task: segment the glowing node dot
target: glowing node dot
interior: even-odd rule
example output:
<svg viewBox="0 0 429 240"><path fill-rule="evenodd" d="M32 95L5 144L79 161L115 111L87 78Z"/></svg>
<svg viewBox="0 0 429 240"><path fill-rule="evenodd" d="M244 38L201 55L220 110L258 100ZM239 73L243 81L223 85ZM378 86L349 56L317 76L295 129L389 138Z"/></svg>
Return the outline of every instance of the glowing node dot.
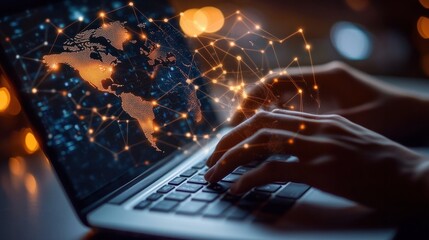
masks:
<svg viewBox="0 0 429 240"><path fill-rule="evenodd" d="M166 18L164 18L163 21L167 23L169 20Z"/></svg>
<svg viewBox="0 0 429 240"><path fill-rule="evenodd" d="M242 21L242 17L240 16L238 16L237 19L238 21Z"/></svg>
<svg viewBox="0 0 429 240"><path fill-rule="evenodd" d="M296 58L295 56L294 61L297 62L298 60L297 56Z"/></svg>
<svg viewBox="0 0 429 240"><path fill-rule="evenodd" d="M6 110L9 107L11 99L10 93L8 89L4 87L0 88L0 112L2 112Z"/></svg>
<svg viewBox="0 0 429 240"><path fill-rule="evenodd" d="M198 85L194 85L194 89L197 90L199 89L199 86Z"/></svg>
<svg viewBox="0 0 429 240"><path fill-rule="evenodd" d="M219 102L219 98L216 97L214 100L217 104Z"/></svg>
<svg viewBox="0 0 429 240"><path fill-rule="evenodd" d="M109 103L108 105L107 103L107 108L111 108L112 106L113 105Z"/></svg>
<svg viewBox="0 0 429 240"><path fill-rule="evenodd" d="M303 33L303 29L301 27L298 31L299 33Z"/></svg>
<svg viewBox="0 0 429 240"><path fill-rule="evenodd" d="M46 23L50 23L50 19L48 18L46 19L45 20Z"/></svg>
<svg viewBox="0 0 429 240"><path fill-rule="evenodd" d="M20 55L16 55L16 59L20 59Z"/></svg>
<svg viewBox="0 0 429 240"><path fill-rule="evenodd" d="M182 12L180 12L179 15L182 16L185 14Z"/></svg>
<svg viewBox="0 0 429 240"><path fill-rule="evenodd" d="M35 94L39 91L35 88L32 88L31 92L34 94Z"/></svg>
<svg viewBox="0 0 429 240"><path fill-rule="evenodd" d="M107 117L106 116L102 116L102 120L105 121L107 120Z"/></svg>
<svg viewBox="0 0 429 240"><path fill-rule="evenodd" d="M302 88L301 90L300 88L298 91L299 94L302 94L303 92Z"/></svg>
<svg viewBox="0 0 429 240"><path fill-rule="evenodd" d="M265 52L265 50L260 50L260 51L263 55Z"/></svg>
<svg viewBox="0 0 429 240"><path fill-rule="evenodd" d="M237 56L236 58L239 62L240 60L241 62L242 58L241 56Z"/></svg>
<svg viewBox="0 0 429 240"><path fill-rule="evenodd" d="M247 143L243 145L244 150L245 149L248 149L249 147L249 143L248 145Z"/></svg>
<svg viewBox="0 0 429 240"><path fill-rule="evenodd" d="M45 46L49 45L48 44L47 40L46 42L45 40L43 44L45 45L43 46Z"/></svg>
<svg viewBox="0 0 429 240"><path fill-rule="evenodd" d="M157 101L152 101L152 105L154 106L158 105Z"/></svg>
<svg viewBox="0 0 429 240"><path fill-rule="evenodd" d="M232 47L233 46L235 46L235 42L232 42L232 41L228 44Z"/></svg>
<svg viewBox="0 0 429 240"><path fill-rule="evenodd" d="M148 19L149 22L153 22L154 20L151 18Z"/></svg>
<svg viewBox="0 0 429 240"><path fill-rule="evenodd" d="M98 111L97 108L93 107L95 108L92 108L92 112L97 112Z"/></svg>
<svg viewBox="0 0 429 240"><path fill-rule="evenodd" d="M81 109L81 105L77 104L79 105L76 105L76 109L78 110Z"/></svg>
<svg viewBox="0 0 429 240"><path fill-rule="evenodd" d="M89 134L93 134L94 132L95 131L91 128L89 128L88 131Z"/></svg>
<svg viewBox="0 0 429 240"><path fill-rule="evenodd" d="M199 52L197 48L195 51L195 53L198 53Z"/></svg>
<svg viewBox="0 0 429 240"><path fill-rule="evenodd" d="M312 49L310 48L312 47L308 44L304 47L308 50Z"/></svg>
<svg viewBox="0 0 429 240"><path fill-rule="evenodd" d="M272 45L273 45L273 41L269 41L269 44Z"/></svg>
<svg viewBox="0 0 429 240"><path fill-rule="evenodd" d="M134 6L134 3L133 2L129 2L129 6Z"/></svg>
<svg viewBox="0 0 429 240"><path fill-rule="evenodd" d="M188 132L184 135L188 138L192 137L191 136L191 133Z"/></svg>
<svg viewBox="0 0 429 240"><path fill-rule="evenodd" d="M238 10L237 9L236 14L240 14L240 11Z"/></svg>
<svg viewBox="0 0 429 240"><path fill-rule="evenodd" d="M294 144L294 139L292 138L291 137L288 141L289 144Z"/></svg>
<svg viewBox="0 0 429 240"><path fill-rule="evenodd" d="M98 15L102 18L106 17L105 16L105 13L103 12L102 12Z"/></svg>
<svg viewBox="0 0 429 240"><path fill-rule="evenodd" d="M314 90L318 90L319 89L318 85L314 85L313 88Z"/></svg>
<svg viewBox="0 0 429 240"><path fill-rule="evenodd" d="M305 124L300 124L299 129L301 130L305 130L306 127Z"/></svg>
<svg viewBox="0 0 429 240"><path fill-rule="evenodd" d="M63 29L60 28L57 30L59 34L63 33Z"/></svg>
<svg viewBox="0 0 429 240"><path fill-rule="evenodd" d="M186 113L182 113L181 116L183 118L187 118L187 114Z"/></svg>
<svg viewBox="0 0 429 240"><path fill-rule="evenodd" d="M258 30L261 28L260 25L255 25L255 29Z"/></svg>
<svg viewBox="0 0 429 240"><path fill-rule="evenodd" d="M192 80L190 79L186 79L186 83L189 84L193 83L192 82Z"/></svg>
<svg viewBox="0 0 429 240"><path fill-rule="evenodd" d="M265 78L261 78L260 81L260 82L264 83L262 82L265 82L266 79Z"/></svg>
<svg viewBox="0 0 429 240"><path fill-rule="evenodd" d="M229 117L225 120L229 122L231 121L231 118Z"/></svg>
<svg viewBox="0 0 429 240"><path fill-rule="evenodd" d="M129 150L129 146L127 144L124 148L125 151L128 151Z"/></svg>
<svg viewBox="0 0 429 240"><path fill-rule="evenodd" d="M83 22L84 20L85 19L81 16L79 16L78 19L78 21Z"/></svg>
<svg viewBox="0 0 429 240"><path fill-rule="evenodd" d="M141 37L142 39L146 39L148 37L144 34L142 34Z"/></svg>

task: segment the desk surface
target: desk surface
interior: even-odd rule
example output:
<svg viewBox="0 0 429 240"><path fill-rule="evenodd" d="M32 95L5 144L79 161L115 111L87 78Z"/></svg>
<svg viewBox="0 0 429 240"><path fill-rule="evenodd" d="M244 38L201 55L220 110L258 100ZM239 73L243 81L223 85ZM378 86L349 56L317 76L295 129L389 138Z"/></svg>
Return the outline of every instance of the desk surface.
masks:
<svg viewBox="0 0 429 240"><path fill-rule="evenodd" d="M0 176L1 180L0 191L0 235L2 239L116 239L122 237L113 235L96 232L82 225L74 213L60 185L49 164L43 154L37 155L23 159L1 159L0 164ZM427 226L422 226L419 221L406 224L398 224L398 230L397 239L408 238L414 235L420 237L424 234L429 240L429 231ZM397 86L413 89L414 85L419 89L429 94L429 84L423 84L421 83L401 85L405 82L393 79L391 82L400 84ZM429 149L422 149L429 153Z"/></svg>

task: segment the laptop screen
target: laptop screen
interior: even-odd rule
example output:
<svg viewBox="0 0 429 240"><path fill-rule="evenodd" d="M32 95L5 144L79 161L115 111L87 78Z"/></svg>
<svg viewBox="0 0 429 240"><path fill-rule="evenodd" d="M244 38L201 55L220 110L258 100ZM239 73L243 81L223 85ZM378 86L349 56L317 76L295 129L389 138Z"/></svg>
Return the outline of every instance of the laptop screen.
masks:
<svg viewBox="0 0 429 240"><path fill-rule="evenodd" d="M134 177L149 169L156 163L175 151L183 151L184 144L210 138L213 129L217 124L205 83L194 61L194 53L190 51L177 23L177 18L166 1L139 1L134 4L127 1L105 1L73 0L49 5L10 16L2 17L0 21L0 35L6 58L12 65L16 77L15 82L31 111L35 114L42 126L38 133L46 140L45 144L55 157L51 159L57 169L64 173L71 184L74 197L80 201L124 176Z"/></svg>

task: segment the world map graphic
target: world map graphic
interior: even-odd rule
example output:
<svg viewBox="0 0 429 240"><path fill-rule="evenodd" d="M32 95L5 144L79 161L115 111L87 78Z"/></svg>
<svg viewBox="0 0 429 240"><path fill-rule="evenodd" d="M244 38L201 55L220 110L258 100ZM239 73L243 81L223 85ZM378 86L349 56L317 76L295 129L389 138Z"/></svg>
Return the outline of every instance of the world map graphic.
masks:
<svg viewBox="0 0 429 240"><path fill-rule="evenodd" d="M156 103L151 94L157 72L159 68L172 66L176 64L176 56L170 52L164 53L159 49L159 45L145 41L131 39L131 35L121 22L117 21L104 24L98 28L83 31L63 43L63 52L55 54L48 54L43 56L43 61L48 68L57 69L59 64L67 65L79 73L82 79L87 82L98 91L110 93L120 98L122 103L122 109L138 122L145 136L155 150L161 151L157 145L156 139L153 135L156 127L155 116L153 109ZM187 97L187 111L191 113L195 122L200 122L202 118L200 103L194 89L186 86Z"/></svg>

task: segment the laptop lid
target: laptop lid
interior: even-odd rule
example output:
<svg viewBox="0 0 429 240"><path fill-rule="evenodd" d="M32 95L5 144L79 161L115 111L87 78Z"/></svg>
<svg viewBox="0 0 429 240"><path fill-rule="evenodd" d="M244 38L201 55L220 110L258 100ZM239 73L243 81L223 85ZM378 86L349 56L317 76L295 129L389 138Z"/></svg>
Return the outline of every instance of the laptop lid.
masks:
<svg viewBox="0 0 429 240"><path fill-rule="evenodd" d="M213 127L219 126L210 99L206 82L194 63L194 53L190 51L177 23L177 17L166 0L139 1L134 4L127 1L104 1L74 0L48 4L0 18L1 65L15 87L17 93L43 147L79 216L84 219L81 211L126 183L157 169L172 155L182 152L185 145L209 138L214 134Z"/></svg>

